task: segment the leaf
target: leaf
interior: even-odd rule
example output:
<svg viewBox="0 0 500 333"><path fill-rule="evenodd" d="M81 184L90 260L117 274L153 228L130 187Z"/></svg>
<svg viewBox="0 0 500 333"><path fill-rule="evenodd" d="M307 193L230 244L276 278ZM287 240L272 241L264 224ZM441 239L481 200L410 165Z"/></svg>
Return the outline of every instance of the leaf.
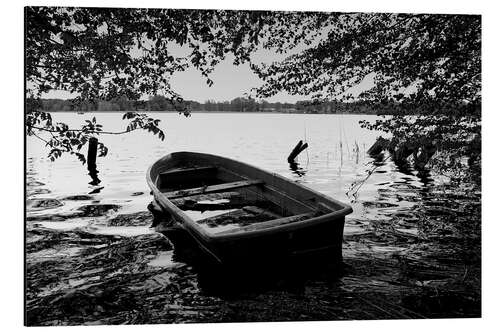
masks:
<svg viewBox="0 0 500 333"><path fill-rule="evenodd" d="M84 155L80 153L73 153L77 156L78 160L79 160L83 163L81 164L84 164L86 163L86 159Z"/></svg>

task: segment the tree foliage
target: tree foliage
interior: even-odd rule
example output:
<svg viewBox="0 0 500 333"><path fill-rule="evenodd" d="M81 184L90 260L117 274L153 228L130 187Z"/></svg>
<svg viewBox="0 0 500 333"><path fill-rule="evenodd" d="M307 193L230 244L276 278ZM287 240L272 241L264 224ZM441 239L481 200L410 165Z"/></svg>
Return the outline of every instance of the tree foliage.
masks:
<svg viewBox="0 0 500 333"><path fill-rule="evenodd" d="M441 151L454 152L449 156L454 161L465 155L474 155L473 160L478 161L477 157L480 153L481 87L481 21L479 16L467 15L432 15L353 13L353 14L318 15L317 25L322 27L325 36L314 46L288 57L283 61L267 65L253 64L253 69L266 83L257 89L258 96L267 97L284 90L292 94L310 95L317 99L367 102L382 113L390 113L384 110L397 108L397 114L372 123L362 122L363 126L392 133L396 141L418 143L422 146L431 143L437 145ZM417 109L419 115L407 117ZM371 78L371 86L363 84ZM368 87L363 92L358 88L362 86Z"/></svg>
<svg viewBox="0 0 500 333"><path fill-rule="evenodd" d="M54 124L50 115L40 110L42 94L52 90L61 90L76 94L72 102L76 105L109 101L119 98L135 101L146 95L155 96L159 94L167 97L172 104L182 106L182 97L170 87L170 79L174 73L185 70L189 65L197 68L206 79L208 85L212 84L209 74L217 63L230 53L235 56L235 64L247 61L256 47L267 16L257 12L244 12L156 9L26 7L25 13L26 29L25 50L26 58L25 69L27 85L26 114L27 134L36 136L45 141L52 153L48 157L57 158L64 152L80 155L79 150L88 140L90 135L99 135L107 132L98 130L98 123L93 120L91 130L86 123L77 129L69 129L66 124ZM125 132L141 128L150 131L161 139L165 136L157 126L159 120L145 121L147 115L139 113L130 113L125 118L130 122ZM171 51L173 45L189 47L190 52L186 57L175 57ZM41 138L40 132L50 133L53 137L48 140ZM187 117L188 110L180 109ZM68 138L61 141L59 137Z"/></svg>
<svg viewBox="0 0 500 333"><path fill-rule="evenodd" d="M481 65L481 21L479 16L465 15L287 12L204 10L80 8L28 7L26 13L27 134L37 136L44 131L58 137L46 141L49 148L76 154L89 136L105 133L92 119L77 129L70 129L62 124L53 124L50 115L40 110L40 98L43 93L55 89L68 91L78 95L71 103L100 103L122 99L135 102L148 95L154 103L162 103L157 96L164 96L187 115L182 98L170 85L172 75L191 66L199 70L210 86L212 82L210 75L215 66L229 54L233 56L234 64L248 63L265 83L256 89L257 97L268 97L282 91L307 96L317 101L339 101L370 105L380 110L397 108L397 114L371 123L362 123L366 127L390 132L401 142L419 142L423 145L433 142L443 149L463 153L478 152L480 147ZM162 138L165 134L157 127L158 121L140 113L131 112L124 119L129 121L127 130L145 129ZM255 63L251 55L262 48L285 54L284 60L267 64ZM175 56L171 49L175 45L188 48L186 56ZM370 82L369 89L361 91L355 87ZM420 115L408 117L409 109L413 115L418 108Z"/></svg>

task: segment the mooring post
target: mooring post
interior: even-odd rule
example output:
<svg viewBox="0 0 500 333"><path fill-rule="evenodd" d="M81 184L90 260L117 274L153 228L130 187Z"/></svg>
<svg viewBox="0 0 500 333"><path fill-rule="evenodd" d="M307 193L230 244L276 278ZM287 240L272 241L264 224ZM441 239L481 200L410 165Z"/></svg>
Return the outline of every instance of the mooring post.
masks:
<svg viewBox="0 0 500 333"><path fill-rule="evenodd" d="M414 154L418 151L418 147L415 145L411 143L405 142L403 142L396 146L392 155L393 155L393 160L397 162L404 163L406 162L408 157L413 154Z"/></svg>
<svg viewBox="0 0 500 333"><path fill-rule="evenodd" d="M88 170L91 171L91 169L96 169L96 161L97 153L98 139L92 136L89 140L88 153L87 158Z"/></svg>
<svg viewBox="0 0 500 333"><path fill-rule="evenodd" d="M308 147L308 144L306 142L304 145L301 139L293 149L287 159L287 160L289 163L293 163L296 157L304 150Z"/></svg>
<svg viewBox="0 0 500 333"><path fill-rule="evenodd" d="M98 139L92 136L89 140L88 152L87 157L87 165L90 177L92 178L92 182L89 183L92 185L97 185L101 182L100 181L97 176L98 173L96 165L97 150L98 144Z"/></svg>
<svg viewBox="0 0 500 333"><path fill-rule="evenodd" d="M372 156L380 154L383 150L388 149L389 144L389 140L379 136L376 140L374 144L370 147L366 153Z"/></svg>
<svg viewBox="0 0 500 333"><path fill-rule="evenodd" d="M419 170L423 169L428 162L429 162L431 158L437 151L437 147L435 143L431 142L432 143L427 143L423 145L420 149L420 153L418 154L414 164L416 169Z"/></svg>

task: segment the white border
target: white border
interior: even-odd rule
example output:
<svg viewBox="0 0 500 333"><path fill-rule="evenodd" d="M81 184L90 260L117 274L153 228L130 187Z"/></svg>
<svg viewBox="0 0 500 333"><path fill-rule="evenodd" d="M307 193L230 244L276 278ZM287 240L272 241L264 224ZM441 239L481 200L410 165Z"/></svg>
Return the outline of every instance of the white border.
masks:
<svg viewBox="0 0 500 333"><path fill-rule="evenodd" d="M2 183L8 185L1 190L2 216L2 262L3 266L1 304L2 326L6 328L26 330L23 326L23 245L23 133L22 129L23 91L23 5L58 5L81 6L199 8L345 11L483 14L483 20L483 159L483 208L483 319L370 321L230 324L202 325L155 325L118 327L114 326L59 328L44 329L44 332L54 330L131 332L136 330L189 332L198 331L231 332L235 330L246 332L258 330L272 330L298 332L308 330L319 332L343 331L356 332L413 332L432 331L465 332L493 331L494 327L500 327L498 304L499 297L498 250L499 221L495 210L495 192L499 188L497 170L500 163L498 155L498 115L500 111L497 105L499 72L498 63L500 56L498 49L499 15L498 6L492 1L448 1L422 0L409 2L380 0L374 1L289 1L273 2L262 0L254 0L250 2L172 0L168 1L136 0L77 0L41 1L33 0L16 3L12 1L3 3L2 13L2 53L3 76L1 80L2 104L2 157ZM39 331L39 328L29 328L30 331Z"/></svg>

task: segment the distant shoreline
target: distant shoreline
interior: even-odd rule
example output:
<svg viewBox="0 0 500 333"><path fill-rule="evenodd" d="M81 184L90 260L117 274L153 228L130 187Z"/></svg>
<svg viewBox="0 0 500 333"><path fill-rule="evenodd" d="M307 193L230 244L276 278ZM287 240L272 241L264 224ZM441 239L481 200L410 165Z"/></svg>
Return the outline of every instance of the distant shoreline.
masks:
<svg viewBox="0 0 500 333"><path fill-rule="evenodd" d="M352 113L348 112L340 113L313 112L301 112L297 111L293 112L279 112L263 111L265 112L257 111L244 111L246 112L238 111L190 111L191 114L195 113L218 114L276 114L299 114L322 115L370 115L374 116L383 115L392 115L389 113L382 114L372 113ZM159 111L137 110L130 110L126 111L45 111L43 112L56 113L75 113L80 114L113 113L117 113L122 114L127 112L150 113L174 113L178 114L180 111Z"/></svg>

